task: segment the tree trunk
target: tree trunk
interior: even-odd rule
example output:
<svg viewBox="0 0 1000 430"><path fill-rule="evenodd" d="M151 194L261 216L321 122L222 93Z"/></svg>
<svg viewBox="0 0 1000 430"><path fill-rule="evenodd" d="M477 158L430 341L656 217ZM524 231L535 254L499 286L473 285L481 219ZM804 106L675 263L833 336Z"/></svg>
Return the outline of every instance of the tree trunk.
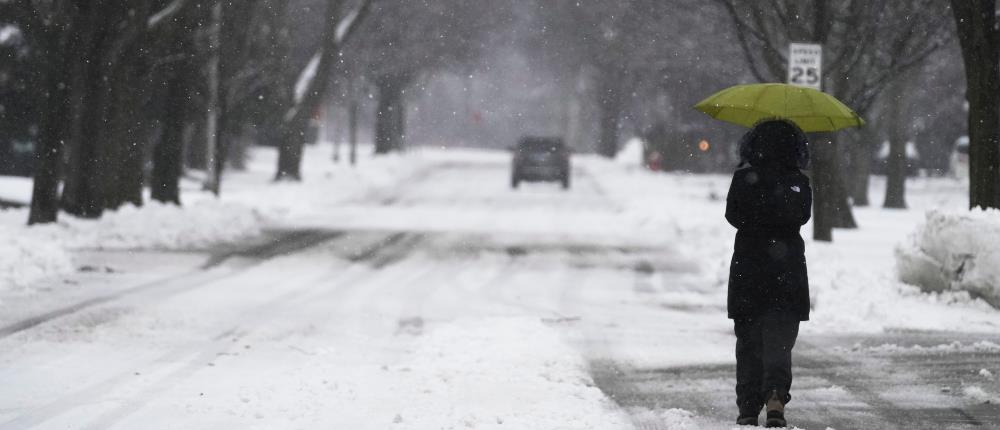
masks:
<svg viewBox="0 0 1000 430"><path fill-rule="evenodd" d="M57 221L60 202L59 198L60 168L64 151L64 143L70 136L72 117L72 93L70 89L75 75L80 69L83 58L80 56L82 37L70 37L66 30L70 28L76 29L87 16L74 9L72 15L65 18L66 23L46 32L46 42L50 49L43 83L45 90L44 108L40 124L31 205L28 224L50 223Z"/></svg>
<svg viewBox="0 0 1000 430"><path fill-rule="evenodd" d="M198 170L205 170L207 167L205 144L205 134L203 130L205 126L204 121L204 115L201 115L186 122L184 133L183 147L184 153L184 164L186 168Z"/></svg>
<svg viewBox="0 0 1000 430"><path fill-rule="evenodd" d="M113 73L110 87L113 103L110 114L111 121L107 128L108 138L103 145L105 149L100 155L102 177L101 184L104 209L115 209L124 204L143 205L144 170L144 143L149 135L146 104L151 89L142 37L135 47L125 52L121 65Z"/></svg>
<svg viewBox="0 0 1000 430"><path fill-rule="evenodd" d="M68 53L63 53L55 60L55 64L64 63L47 71L47 92L36 152L36 159L31 206L28 223L32 224L56 222L58 216L59 204L58 192L60 180L60 168L63 152L63 142L67 135L70 112L70 96L68 86L59 84L72 80L70 75L72 68L60 59L69 57Z"/></svg>
<svg viewBox="0 0 1000 430"><path fill-rule="evenodd" d="M253 12L260 0L247 0L236 4L229 2L220 2L213 11L211 32L219 31L211 37L216 38L218 49L212 49L212 55L218 55L218 118L216 143L213 151L212 182L217 189L221 187L222 175L227 167L242 168L244 152L242 147L243 127L246 116L246 90L241 87L240 76L243 69L251 60L248 51L247 40L253 28Z"/></svg>
<svg viewBox="0 0 1000 430"><path fill-rule="evenodd" d="M605 157L612 158L617 154L621 111L622 109L622 98L619 87L620 84L614 74L609 73L605 73L602 79L599 97L600 125L600 130L597 153Z"/></svg>
<svg viewBox="0 0 1000 430"><path fill-rule="evenodd" d="M86 50L86 65L82 72L83 85L79 135L71 155L63 201L66 211L75 215L94 218L100 216L105 208L114 207L125 201L141 203L142 180L141 159L136 154L142 154L137 141L140 128L144 86L148 84L143 64L147 55L143 48L151 2L138 2L130 5L108 0L91 2L87 20L81 31L89 44Z"/></svg>
<svg viewBox="0 0 1000 430"><path fill-rule="evenodd" d="M182 171L182 157L184 136L186 125L187 90L185 72L175 73L169 80L165 100L165 111L163 125L163 134L153 152L153 165L151 177L151 196L155 201L180 205L179 181Z"/></svg>
<svg viewBox="0 0 1000 430"><path fill-rule="evenodd" d="M359 105L357 98L352 90L348 107L348 130L349 152L349 162L352 166L356 165L357 159L357 152Z"/></svg>
<svg viewBox="0 0 1000 430"><path fill-rule="evenodd" d="M838 172L838 159L839 154L837 141L833 134L816 134L810 137L812 144L811 158L812 170L812 183L814 191L813 221L814 229L814 239L818 241L833 241L832 232L834 228L858 228L849 204L847 188Z"/></svg>
<svg viewBox="0 0 1000 430"><path fill-rule="evenodd" d="M991 208L1000 208L1000 32L996 28L996 0L952 0L951 5L957 24L959 40L962 50L967 82L966 96L969 104L968 134L969 140L970 207Z"/></svg>
<svg viewBox="0 0 1000 430"><path fill-rule="evenodd" d="M396 150L401 152L405 150L406 140L406 119L405 102L402 95L397 100L398 103L396 107L393 111L394 115L391 117L394 123L393 128L396 132L397 139Z"/></svg>
<svg viewBox="0 0 1000 430"><path fill-rule="evenodd" d="M322 126L318 132L317 143L322 142L330 142L332 146L333 152L332 156L334 163L339 164L342 158L341 153L342 145L344 138L344 128L341 123L342 116L343 112L335 106L333 102L329 102L323 110L324 114Z"/></svg>
<svg viewBox="0 0 1000 430"><path fill-rule="evenodd" d="M375 80L379 92L375 123L375 154L382 154L402 150L403 146L405 120L403 114L404 107L403 92L408 80L404 77L396 76L385 76Z"/></svg>
<svg viewBox="0 0 1000 430"><path fill-rule="evenodd" d="M886 173L887 179L887 185L883 208L906 209L905 194L905 185L907 173L907 160L906 149L908 137L907 133L906 108L906 76L901 76L891 84L888 101L891 105L888 112L889 148Z"/></svg>
<svg viewBox="0 0 1000 430"><path fill-rule="evenodd" d="M220 140L219 126L221 105L220 104L220 38L222 14L222 0L216 0L211 9L210 25L208 30L209 56L207 67L207 92L205 132L206 173L203 188L218 196L220 192L220 183L222 160L219 160Z"/></svg>
<svg viewBox="0 0 1000 430"><path fill-rule="evenodd" d="M106 15L105 8L95 5L85 12L87 16L83 27L77 30L82 32L81 38L86 41L84 45L84 58L88 59L80 72L81 88L78 100L73 101L78 104L78 136L74 140L68 163L62 200L62 205L65 211L74 215L87 218L97 218L102 214L104 205L100 186L101 172L100 163L101 147L106 137L105 130L109 121L110 101L109 84L104 78L109 71L103 61L96 60L106 58L112 31L108 22L115 19Z"/></svg>
<svg viewBox="0 0 1000 430"><path fill-rule="evenodd" d="M219 136L215 150L215 182L221 185L222 179L222 174L227 167L242 168L244 162L240 159L243 155L243 135L242 124L238 115L235 107L224 104L220 108L219 122L218 126Z"/></svg>
<svg viewBox="0 0 1000 430"><path fill-rule="evenodd" d="M282 132L279 136L280 141L278 163L278 170L276 174L275 181L301 181L301 163L305 138L305 131L308 126L308 116L302 116L301 118L297 118L295 122L288 122L282 128Z"/></svg>
<svg viewBox="0 0 1000 430"><path fill-rule="evenodd" d="M816 136L811 138L812 146L811 156L813 193L814 197L813 208L813 238L817 241L832 242L833 238L832 234L835 223L833 217L833 191L835 164L836 151L832 143L825 137Z"/></svg>
<svg viewBox="0 0 1000 430"><path fill-rule="evenodd" d="M865 207L870 205L870 200L869 195L871 172L873 157L873 148L877 147L878 137L878 132L870 120L869 123L860 130L858 140L851 152L853 172L852 204L856 207Z"/></svg>
<svg viewBox="0 0 1000 430"><path fill-rule="evenodd" d="M341 150L341 141L337 138L340 136L332 136L333 142L332 140L333 152L333 162L339 164L342 156L340 154Z"/></svg>
<svg viewBox="0 0 1000 430"><path fill-rule="evenodd" d="M566 95L565 110L566 110L565 127L564 133L567 144L571 147L581 148L582 124L582 110L580 94L586 86L586 76L583 69L579 68L574 79L570 84L565 86L564 90Z"/></svg>
<svg viewBox="0 0 1000 430"><path fill-rule="evenodd" d="M830 147L833 153L831 158L832 162L829 174L831 196L829 211L830 209L833 228L850 229L856 229L858 226L854 217L851 205L849 199L849 189L841 167L843 162L839 159L841 152L838 136L832 135L829 137Z"/></svg>

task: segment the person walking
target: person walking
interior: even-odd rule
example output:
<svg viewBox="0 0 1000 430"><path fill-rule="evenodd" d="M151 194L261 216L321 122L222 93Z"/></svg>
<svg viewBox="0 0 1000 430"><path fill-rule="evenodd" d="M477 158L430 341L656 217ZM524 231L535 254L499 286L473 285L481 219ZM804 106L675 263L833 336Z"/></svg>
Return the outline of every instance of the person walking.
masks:
<svg viewBox="0 0 1000 430"><path fill-rule="evenodd" d="M810 307L804 243L799 230L810 218L812 194L808 177L800 171L808 164L808 142L803 132L792 122L781 120L767 120L756 124L740 142L741 165L734 174L727 199L726 220L737 229L728 288L728 317L733 320L736 339L736 391L739 414L736 424L757 426L760 411L766 407L766 427L786 427L784 408L791 398L790 391L792 380L792 349L796 341L800 322L809 320Z"/></svg>

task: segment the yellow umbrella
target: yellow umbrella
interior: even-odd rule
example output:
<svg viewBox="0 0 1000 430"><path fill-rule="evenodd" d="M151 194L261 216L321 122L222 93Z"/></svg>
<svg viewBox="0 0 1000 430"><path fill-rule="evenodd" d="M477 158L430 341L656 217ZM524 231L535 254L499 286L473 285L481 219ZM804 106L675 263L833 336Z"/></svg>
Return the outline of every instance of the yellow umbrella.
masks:
<svg viewBox="0 0 1000 430"><path fill-rule="evenodd" d="M828 132L850 127L860 127L865 123L857 113L832 96L817 90L785 84L772 83L741 85L731 87L718 92L695 105L696 109L716 119L748 127L752 127L762 120L775 119L784 119L794 122L805 132Z"/></svg>

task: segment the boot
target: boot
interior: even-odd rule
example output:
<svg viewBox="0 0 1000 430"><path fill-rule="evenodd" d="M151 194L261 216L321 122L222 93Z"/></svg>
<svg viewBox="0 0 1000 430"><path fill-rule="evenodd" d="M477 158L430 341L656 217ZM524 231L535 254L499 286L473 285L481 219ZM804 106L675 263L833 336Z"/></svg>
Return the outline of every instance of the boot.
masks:
<svg viewBox="0 0 1000 430"><path fill-rule="evenodd" d="M787 423L784 417L784 404L782 399L776 390L772 390L770 394L768 395L766 405L767 416L765 424L765 427L771 428L778 427L786 427Z"/></svg>
<svg viewBox="0 0 1000 430"><path fill-rule="evenodd" d="M763 405L758 405L755 407L741 407L739 416L737 420L737 425L758 426L758 416L763 408Z"/></svg>

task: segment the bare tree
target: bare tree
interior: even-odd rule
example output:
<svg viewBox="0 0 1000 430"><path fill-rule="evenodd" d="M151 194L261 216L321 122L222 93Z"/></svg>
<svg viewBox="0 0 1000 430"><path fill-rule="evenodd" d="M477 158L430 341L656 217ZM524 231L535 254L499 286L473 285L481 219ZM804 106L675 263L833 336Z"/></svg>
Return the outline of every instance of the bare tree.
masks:
<svg viewBox="0 0 1000 430"><path fill-rule="evenodd" d="M372 2L368 0L361 0L353 9L347 10L348 2L341 0L327 0L320 45L307 65L302 69L294 85L290 89L290 102L281 120L281 128L279 136L279 157L275 180L300 180L302 153L308 123L326 96L335 62L338 61L344 45L368 15Z"/></svg>

